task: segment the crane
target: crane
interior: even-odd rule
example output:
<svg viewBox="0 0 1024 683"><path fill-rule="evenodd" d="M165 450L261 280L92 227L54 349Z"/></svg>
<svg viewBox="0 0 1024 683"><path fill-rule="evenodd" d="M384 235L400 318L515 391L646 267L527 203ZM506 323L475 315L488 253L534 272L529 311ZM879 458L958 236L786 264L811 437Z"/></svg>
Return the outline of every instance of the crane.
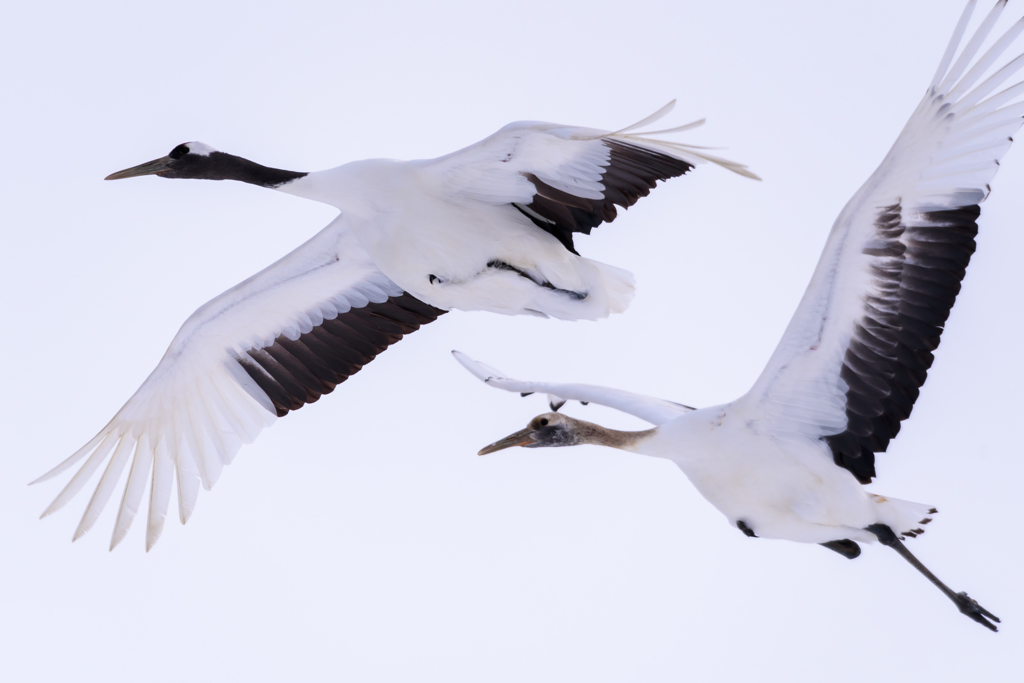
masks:
<svg viewBox="0 0 1024 683"><path fill-rule="evenodd" d="M990 182L1022 121L1024 82L999 90L1024 64L1024 55L1006 61L1003 54L1024 28L1022 18L979 57L978 52L1005 7L1005 0L998 1L957 57L956 52L976 3L969 1L924 97L880 166L850 200L835 222L806 292L767 366L747 394L730 403L701 409L605 387L515 380L456 351L456 359L490 386L514 392L550 394L553 411L533 418L527 427L480 450L481 455L516 446L531 448L596 444L673 461L728 522L747 536L819 544L852 560L861 554L859 543L879 542L895 550L951 599L962 613L995 632L999 619L966 594L951 590L914 556L902 541L921 534L937 512L934 507L867 492L863 487L875 478L875 453L883 452L912 412L974 249L981 203L990 195ZM633 432L612 430L556 412L566 399L609 406L652 423L653 429Z"/></svg>
<svg viewBox="0 0 1024 683"><path fill-rule="evenodd" d="M102 465L107 463L73 537L77 540L92 527L131 462L111 541L111 550L125 537L150 483L146 546L150 550L161 534L176 478L180 521L185 524L194 509L200 487L210 489L243 444L252 442L266 425L328 393L397 341L452 309L592 321L626 310L635 292L631 273L579 256L572 237L615 219L618 207L628 208L662 181L685 174L698 163L710 162L756 180L746 167L708 154L704 149L652 137L687 130L703 123L637 133L672 111L674 100L641 122L614 132L539 122L514 122L474 145L437 159L407 161L371 159L310 173L270 168L199 142L181 143L164 157L108 175L108 181L150 175L175 179L235 180L333 205L341 213L315 236L273 264L200 307L185 321L153 372L96 437L33 483L45 481L85 460L42 516L53 514L75 496Z"/></svg>

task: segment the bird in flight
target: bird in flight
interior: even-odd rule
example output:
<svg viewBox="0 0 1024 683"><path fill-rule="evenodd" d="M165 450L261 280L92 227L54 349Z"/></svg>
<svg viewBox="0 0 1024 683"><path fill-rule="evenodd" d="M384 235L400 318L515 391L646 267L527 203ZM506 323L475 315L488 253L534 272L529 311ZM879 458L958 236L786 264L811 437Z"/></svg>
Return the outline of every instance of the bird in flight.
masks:
<svg viewBox="0 0 1024 683"><path fill-rule="evenodd" d="M186 320L152 373L106 426L82 448L35 482L45 481L86 460L42 516L62 508L107 463L73 538L87 533L111 497L126 466L131 463L112 538L111 550L124 538L150 485L146 550L160 537L176 478L180 521L185 524L194 509L200 486L209 490L240 448L274 420L330 392L392 344L451 309L593 321L627 309L635 291L631 273L578 255L573 238L617 217L617 207L629 208L662 181L688 173L697 163L710 162L756 180L744 166L710 155L703 149L654 137L698 127L703 121L664 130L636 133L669 113L674 102L636 124L615 132L537 122L514 122L474 145L437 159L408 161L372 159L310 173L272 169L195 141L178 145L165 157L109 175L108 181L152 174L167 178L241 181L333 205L340 215L311 239L265 269L203 305Z"/></svg>
<svg viewBox="0 0 1024 683"><path fill-rule="evenodd" d="M655 428L634 432L616 431L553 412L534 417L527 427L480 450L481 455L516 446L531 448L597 444L674 461L704 497L746 536L820 544L852 560L860 554L859 542L879 542L892 548L937 586L968 617L994 631L999 619L963 592L954 592L936 577L902 543L922 533L937 511L934 507L867 492L864 488L875 476L875 453L884 452L913 410L975 246L981 203L989 196L990 183L1022 122L1024 82L1002 89L1006 81L1024 65L1024 55L1006 61L1003 53L1024 28L1023 18L979 57L979 51L1007 2L999 0L957 57L955 56L975 4L969 1L926 94L880 166L853 196L835 222L806 292L767 366L747 394L727 404L700 409L605 387L514 380L455 351L457 360L488 385L525 394L542 391L551 395L554 410L568 398L608 406L648 421Z"/></svg>

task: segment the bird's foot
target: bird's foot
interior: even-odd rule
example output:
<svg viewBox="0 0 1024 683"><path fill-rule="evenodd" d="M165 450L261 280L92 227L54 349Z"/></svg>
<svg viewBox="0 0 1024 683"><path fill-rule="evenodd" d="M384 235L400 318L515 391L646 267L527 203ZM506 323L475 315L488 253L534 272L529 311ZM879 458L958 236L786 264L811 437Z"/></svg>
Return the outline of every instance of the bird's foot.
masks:
<svg viewBox="0 0 1024 683"><path fill-rule="evenodd" d="M861 553L861 549L857 543L848 539L836 540L819 544L829 549L842 555L848 559L856 559Z"/></svg>
<svg viewBox="0 0 1024 683"><path fill-rule="evenodd" d="M747 537L757 538L757 537L753 530L742 520L737 520L737 528L743 532Z"/></svg>
<svg viewBox="0 0 1024 683"><path fill-rule="evenodd" d="M1000 619L984 608L980 606L978 602L968 596L967 592L959 592L954 599L955 604L962 613L978 623L988 628L994 632L998 631L997 627L988 619L1001 624Z"/></svg>

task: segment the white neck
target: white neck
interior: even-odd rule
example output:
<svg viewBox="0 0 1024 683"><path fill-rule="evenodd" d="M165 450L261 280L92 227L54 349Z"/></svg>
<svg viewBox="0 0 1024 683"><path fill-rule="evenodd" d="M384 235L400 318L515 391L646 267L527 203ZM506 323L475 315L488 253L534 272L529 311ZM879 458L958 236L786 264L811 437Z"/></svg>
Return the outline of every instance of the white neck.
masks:
<svg viewBox="0 0 1024 683"><path fill-rule="evenodd" d="M305 176L283 184L274 189L293 195L332 205L348 214L371 215L381 208L394 203L395 193L403 189L394 186L404 178L404 174L395 172L405 163L391 160L372 159L349 163L335 168L310 173Z"/></svg>

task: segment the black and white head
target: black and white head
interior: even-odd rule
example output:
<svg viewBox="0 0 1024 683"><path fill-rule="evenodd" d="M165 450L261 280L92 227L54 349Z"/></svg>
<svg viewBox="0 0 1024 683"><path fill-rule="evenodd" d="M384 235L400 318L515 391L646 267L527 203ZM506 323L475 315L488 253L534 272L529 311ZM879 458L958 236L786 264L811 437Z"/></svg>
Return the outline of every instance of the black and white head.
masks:
<svg viewBox="0 0 1024 683"><path fill-rule="evenodd" d="M479 451L477 455L484 455L515 446L530 448L571 446L584 443L584 436L595 426L553 411L538 416L532 419L527 427L487 446Z"/></svg>
<svg viewBox="0 0 1024 683"><path fill-rule="evenodd" d="M270 188L275 188L287 182L308 175L304 173L269 168L243 158L219 151L201 142L194 141L177 145L167 156L108 175L105 180L115 180L147 175L156 175L160 177L182 179L235 180Z"/></svg>

